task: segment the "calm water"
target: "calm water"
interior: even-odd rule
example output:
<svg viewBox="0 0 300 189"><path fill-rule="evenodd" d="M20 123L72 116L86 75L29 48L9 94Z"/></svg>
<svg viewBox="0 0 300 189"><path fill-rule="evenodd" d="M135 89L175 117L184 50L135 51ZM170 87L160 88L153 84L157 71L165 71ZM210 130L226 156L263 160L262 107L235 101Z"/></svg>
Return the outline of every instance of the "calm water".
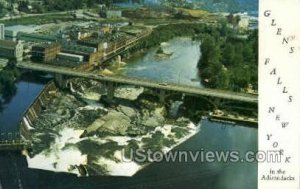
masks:
<svg viewBox="0 0 300 189"><path fill-rule="evenodd" d="M257 163L211 163L198 161L194 162L190 160L187 162L168 162L154 163L136 174L135 176L129 178L123 177L100 177L78 178L77 176L61 173L55 173L46 171L29 169L27 167L26 159L18 153L0 153L0 189L17 189L22 188L26 189L63 188L100 189L104 188L111 189L155 189L159 188L180 189L184 188L189 189L255 189L257 181ZM197 63L199 54L197 56L193 54L199 52L199 45L189 40L184 39L176 39L169 42L169 44L175 44L168 47L174 52L173 62L169 61L160 62L150 61L152 55L156 50L154 49L143 57L136 57L132 59L135 63L126 65L126 74L132 74L136 76L142 76L154 79L160 79L161 77L168 82L175 82L179 79L182 83L201 86L200 82L193 82L189 80L197 75L195 67ZM201 122L201 131L189 140L177 147L174 151L181 151L236 150L242 153L249 150L256 151L258 147L257 140L257 129L255 129L239 126L226 126L214 123L205 120ZM18 84L18 89L17 93L5 107L3 111L0 115L0 121L1 131L7 131L15 132L18 127L18 123L21 118L21 114L34 99L37 94L41 91L44 84L35 82L29 82L23 81ZM187 57L186 62L179 56ZM181 40L184 45L179 45ZM158 64L160 68L155 68ZM186 47L190 50L185 51Z"/></svg>
<svg viewBox="0 0 300 189"><path fill-rule="evenodd" d="M174 52L171 58L159 59L155 56L158 48L154 48L150 49L147 53L140 54L129 59L124 61L128 64L124 68L123 74L136 77L141 77L145 78L173 83L176 83L202 87L198 77L197 64L200 57L200 42L195 42L188 38L176 38L171 40L166 44L162 46L163 50L168 53Z"/></svg>
<svg viewBox="0 0 300 189"><path fill-rule="evenodd" d="M17 130L18 128L18 124L21 118L21 116L26 109L26 108L30 106L30 105L38 95L43 88L45 86L42 84L22 81L18 83L17 92L15 96L6 104L4 104L4 111L0 112L0 133L5 132L12 132Z"/></svg>

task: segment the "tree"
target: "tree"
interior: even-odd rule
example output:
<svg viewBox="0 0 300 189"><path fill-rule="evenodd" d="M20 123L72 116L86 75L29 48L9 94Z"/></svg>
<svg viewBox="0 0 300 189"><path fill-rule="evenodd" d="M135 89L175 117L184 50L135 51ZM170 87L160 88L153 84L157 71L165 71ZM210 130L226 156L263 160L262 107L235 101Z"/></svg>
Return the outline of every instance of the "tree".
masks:
<svg viewBox="0 0 300 189"><path fill-rule="evenodd" d="M5 8L3 3L1 1L0 4L0 17L6 16L4 15L8 12L7 11Z"/></svg>
<svg viewBox="0 0 300 189"><path fill-rule="evenodd" d="M19 1L18 4L18 10L24 12L28 12L29 11L28 6L29 6L29 2L27 1Z"/></svg>
<svg viewBox="0 0 300 189"><path fill-rule="evenodd" d="M234 66L233 65L235 62L235 50L234 46L230 43L226 43L222 54L223 55L222 57L223 63L226 67L230 66Z"/></svg>
<svg viewBox="0 0 300 189"><path fill-rule="evenodd" d="M201 68L199 69L207 67L210 63L215 62L219 62L220 54L219 48L216 43L215 39L211 36L207 36L203 41L202 39L201 48L201 57L198 63L198 67Z"/></svg>
<svg viewBox="0 0 300 189"><path fill-rule="evenodd" d="M43 13L44 11L44 6L37 2L33 2L32 5L33 10L37 12L35 13Z"/></svg>

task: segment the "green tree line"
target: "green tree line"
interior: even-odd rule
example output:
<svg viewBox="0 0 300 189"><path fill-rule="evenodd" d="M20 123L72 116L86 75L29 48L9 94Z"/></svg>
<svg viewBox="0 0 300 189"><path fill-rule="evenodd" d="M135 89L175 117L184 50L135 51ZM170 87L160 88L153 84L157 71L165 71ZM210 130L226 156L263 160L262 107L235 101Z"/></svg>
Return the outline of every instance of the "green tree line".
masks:
<svg viewBox="0 0 300 189"><path fill-rule="evenodd" d="M201 49L201 53L202 55L199 61L198 66L203 83L208 87L213 88L228 89L236 91L240 91L246 88L251 84L257 90L258 72L258 64L257 66L258 58L258 36L257 31L252 31L247 38L242 38L235 36L222 36L220 41L220 36L207 36L202 40Z"/></svg>

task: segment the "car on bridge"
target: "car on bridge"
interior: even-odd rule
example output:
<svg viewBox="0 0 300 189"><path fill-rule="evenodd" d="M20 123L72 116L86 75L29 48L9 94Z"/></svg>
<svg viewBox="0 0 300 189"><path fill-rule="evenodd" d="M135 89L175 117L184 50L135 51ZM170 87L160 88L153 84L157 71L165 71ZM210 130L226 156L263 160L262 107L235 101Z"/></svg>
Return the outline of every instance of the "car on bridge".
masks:
<svg viewBox="0 0 300 189"><path fill-rule="evenodd" d="M164 82L160 83L159 84L159 85L164 86L168 86L168 83Z"/></svg>
<svg viewBox="0 0 300 189"><path fill-rule="evenodd" d="M90 77L97 79L98 77L98 75L94 74L89 74L89 78Z"/></svg>

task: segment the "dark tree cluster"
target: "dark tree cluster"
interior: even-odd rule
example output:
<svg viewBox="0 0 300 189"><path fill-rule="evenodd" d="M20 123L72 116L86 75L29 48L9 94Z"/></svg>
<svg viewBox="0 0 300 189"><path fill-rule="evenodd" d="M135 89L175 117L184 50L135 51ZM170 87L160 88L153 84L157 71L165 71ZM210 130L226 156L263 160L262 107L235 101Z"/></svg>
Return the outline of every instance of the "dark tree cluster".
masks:
<svg viewBox="0 0 300 189"><path fill-rule="evenodd" d="M242 38L232 35L224 36L216 35L218 36L211 35L204 37L202 41L201 48L201 58L198 64L199 72L204 84L208 87L212 88L229 89L235 91L240 91L246 88L251 84L257 90L258 75L258 64L257 66L258 58L258 36L257 31L252 31L246 39Z"/></svg>
<svg viewBox="0 0 300 189"><path fill-rule="evenodd" d="M0 72L0 96L1 96L5 99L7 99L13 95L16 91L15 80L20 77L20 75L19 71L15 68L13 64L10 64L4 68L5 69Z"/></svg>

